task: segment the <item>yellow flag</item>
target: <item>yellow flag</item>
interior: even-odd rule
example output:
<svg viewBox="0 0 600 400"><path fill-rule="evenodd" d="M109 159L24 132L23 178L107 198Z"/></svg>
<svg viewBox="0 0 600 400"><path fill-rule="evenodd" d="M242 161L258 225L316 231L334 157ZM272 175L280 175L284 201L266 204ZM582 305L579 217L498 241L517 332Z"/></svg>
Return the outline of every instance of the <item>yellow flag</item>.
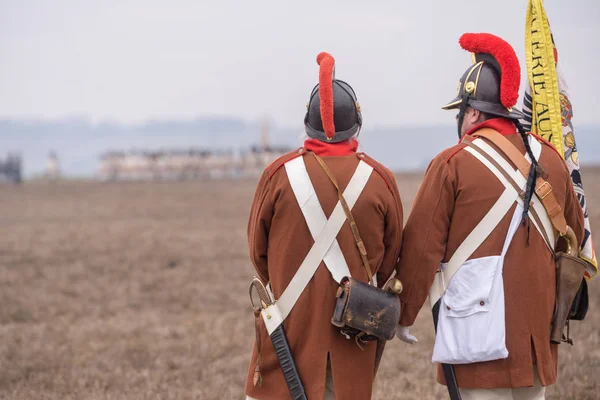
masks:
<svg viewBox="0 0 600 400"><path fill-rule="evenodd" d="M550 142L564 158L569 171L574 188L585 215L585 231L581 246L580 256L590 262L590 267L586 273L586 278L591 278L597 273L598 267L594 249L586 199L583 187L579 165L579 160L573 128L573 109L570 101L565 77L560 67L559 58L542 0L529 0L527 9L526 28L525 34L526 38L525 46L527 71L529 84L526 89L523 109L525 116L524 126L531 125L530 130Z"/></svg>
<svg viewBox="0 0 600 400"><path fill-rule="evenodd" d="M526 26L526 61L529 83L532 93L532 131L553 144L560 154L564 154L558 80L556 70L556 63L554 46L551 33L542 0L530 0L528 4Z"/></svg>

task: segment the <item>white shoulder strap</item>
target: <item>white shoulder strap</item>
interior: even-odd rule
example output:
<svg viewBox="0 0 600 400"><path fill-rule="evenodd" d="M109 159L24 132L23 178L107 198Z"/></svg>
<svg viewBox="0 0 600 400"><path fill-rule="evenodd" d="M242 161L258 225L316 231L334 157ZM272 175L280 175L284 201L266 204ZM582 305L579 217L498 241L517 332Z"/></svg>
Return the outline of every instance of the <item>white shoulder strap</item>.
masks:
<svg viewBox="0 0 600 400"><path fill-rule="evenodd" d="M521 220L521 216L523 211L523 207L521 204L517 204L509 226L508 232L504 243L501 255L503 259L504 258L513 239L515 234L518 229Z"/></svg>
<svg viewBox="0 0 600 400"><path fill-rule="evenodd" d="M287 317L331 247L346 219L342 204L338 201L334 210L315 240L313 246L279 299L273 304L265 309L261 313L269 334L273 332ZM344 196L350 208L353 207L363 190L372 172L373 168L361 160L354 174L344 192Z"/></svg>
<svg viewBox="0 0 600 400"><path fill-rule="evenodd" d="M529 139L530 147L534 156L538 161L540 156L541 155L542 147L541 143L537 140L535 138L533 135L529 135ZM528 154L524 155L528 161L531 162L531 160Z"/></svg>
<svg viewBox="0 0 600 400"><path fill-rule="evenodd" d="M319 201L307 171L303 157L298 157L285 164L287 176L293 191L307 224L313 239L316 239L319 233L321 232L327 221L326 216ZM350 272L346 261L336 238L332 243L331 247L323 259L334 280L339 283L344 276L350 276Z"/></svg>

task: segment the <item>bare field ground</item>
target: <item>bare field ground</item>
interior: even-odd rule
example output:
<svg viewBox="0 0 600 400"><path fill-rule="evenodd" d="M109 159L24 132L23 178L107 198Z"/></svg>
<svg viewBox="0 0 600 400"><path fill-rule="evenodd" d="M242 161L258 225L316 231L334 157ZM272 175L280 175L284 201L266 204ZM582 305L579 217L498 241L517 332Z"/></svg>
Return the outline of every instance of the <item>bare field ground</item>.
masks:
<svg viewBox="0 0 600 400"><path fill-rule="evenodd" d="M0 185L0 399L241 399L248 361L254 336L253 319L248 300L247 285L254 273L247 256L245 228L255 185L254 181L228 182L136 183L110 184L90 183L26 184L20 187ZM388 344L376 384L374 399L419 399L444 398L445 389L434 382L434 368L430 362L434 334L429 311L424 308L413 330L421 343L411 347L396 340ZM597 399L600 395L600 286L594 281L590 284L591 308L586 321L572 325L575 347L561 345L560 382L548 390L549 399ZM600 230L600 169L583 172L594 226ZM422 174L408 174L397 176L407 214Z"/></svg>

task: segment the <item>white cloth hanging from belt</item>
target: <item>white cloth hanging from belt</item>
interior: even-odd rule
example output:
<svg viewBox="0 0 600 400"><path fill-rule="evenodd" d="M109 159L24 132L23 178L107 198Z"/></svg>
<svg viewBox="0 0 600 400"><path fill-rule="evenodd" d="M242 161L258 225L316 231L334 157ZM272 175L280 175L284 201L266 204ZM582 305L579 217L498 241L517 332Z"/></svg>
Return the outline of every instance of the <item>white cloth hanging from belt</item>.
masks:
<svg viewBox="0 0 600 400"><path fill-rule="evenodd" d="M489 361L506 358L508 354L505 341L505 311L503 277L502 273L505 255L521 220L522 207L519 203L514 212L508 232L500 255L472 259L464 263L454 276L442 298L438 318L437 330L432 359L436 363L459 364Z"/></svg>
<svg viewBox="0 0 600 400"><path fill-rule="evenodd" d="M339 200L328 220L327 220L316 195L314 188L306 171L303 156L294 159L285 164L289 180L300 207L315 241L311 249L294 276L280 297L275 303L264 309L261 313L269 335L285 320L322 261L324 261L334 278L349 271L348 267L336 241L337 235L346 220L346 216ZM352 209L363 190L373 170L371 166L361 160L344 192L344 196L350 209Z"/></svg>
<svg viewBox="0 0 600 400"><path fill-rule="evenodd" d="M442 264L430 292L430 300L432 308L441 297L437 331L432 361L440 363L457 364L480 362L506 358L508 354L505 342L504 294L502 273L505 256L519 223L523 209L523 202L518 192L494 164L489 161L481 152L485 153L491 158L520 186L524 188L527 181L499 153L481 139L476 139L472 142L475 146L464 149L474 156L494 174L505 187L503 193L482 220L473 230L455 252L448 263ZM468 260L469 258L493 231L516 202L517 204L504 244L501 255ZM554 234L550 221L540 201L534 196L532 205L541 222L541 227L532 219L536 228L542 237L549 240L548 246L553 248ZM529 140L536 159L541 155L541 145L535 140Z"/></svg>

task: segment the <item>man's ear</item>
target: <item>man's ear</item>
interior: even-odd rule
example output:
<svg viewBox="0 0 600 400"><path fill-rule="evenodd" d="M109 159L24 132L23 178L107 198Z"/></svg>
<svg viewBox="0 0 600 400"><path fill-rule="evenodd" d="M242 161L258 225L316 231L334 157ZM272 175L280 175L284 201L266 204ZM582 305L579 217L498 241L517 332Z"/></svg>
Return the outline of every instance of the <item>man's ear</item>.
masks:
<svg viewBox="0 0 600 400"><path fill-rule="evenodd" d="M481 112L478 110L472 108L468 111L470 111L469 119L471 124L473 124L473 125L478 123L481 116Z"/></svg>

